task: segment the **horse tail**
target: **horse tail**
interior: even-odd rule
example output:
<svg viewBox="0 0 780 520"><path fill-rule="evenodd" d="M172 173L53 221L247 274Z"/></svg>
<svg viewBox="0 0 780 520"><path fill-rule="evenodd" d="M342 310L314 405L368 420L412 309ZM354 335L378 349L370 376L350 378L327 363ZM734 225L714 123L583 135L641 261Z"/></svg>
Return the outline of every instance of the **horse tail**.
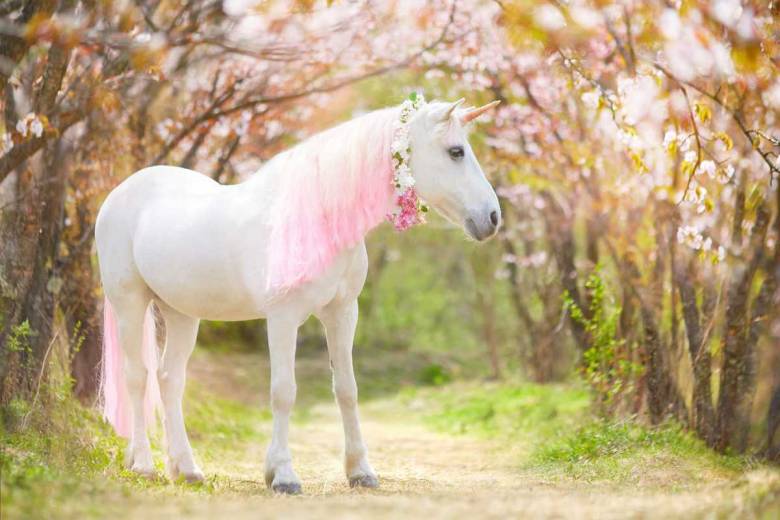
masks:
<svg viewBox="0 0 780 520"><path fill-rule="evenodd" d="M120 345L116 317L108 298L104 302L103 357L101 375L101 393L103 404L103 416L114 428L117 434L130 439L132 414L125 378L124 363L124 355ZM161 399L157 375L159 363L154 317L151 308L146 311L143 327L142 355L147 374L147 381L144 398L144 410L147 425L152 424L155 418L155 411L161 408Z"/></svg>

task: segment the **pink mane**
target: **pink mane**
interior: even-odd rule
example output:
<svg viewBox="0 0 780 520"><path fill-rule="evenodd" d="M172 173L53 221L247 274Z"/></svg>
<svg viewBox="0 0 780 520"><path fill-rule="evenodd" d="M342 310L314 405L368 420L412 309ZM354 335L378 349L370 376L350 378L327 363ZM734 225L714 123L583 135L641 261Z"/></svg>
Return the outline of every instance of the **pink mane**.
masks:
<svg viewBox="0 0 780 520"><path fill-rule="evenodd" d="M283 292L315 278L329 266L340 252L359 243L370 230L382 222L388 213L393 193L392 181L393 171L390 150L397 110L387 109L370 113L316 135L271 160L280 184L270 224L268 284L270 288Z"/></svg>

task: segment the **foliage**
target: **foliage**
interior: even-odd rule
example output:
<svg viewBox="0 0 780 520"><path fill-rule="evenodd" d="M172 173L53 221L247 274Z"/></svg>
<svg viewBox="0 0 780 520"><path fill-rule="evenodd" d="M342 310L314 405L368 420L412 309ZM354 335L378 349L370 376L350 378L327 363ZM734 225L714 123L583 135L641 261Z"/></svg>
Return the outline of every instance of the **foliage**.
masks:
<svg viewBox="0 0 780 520"><path fill-rule="evenodd" d="M607 290L598 268L590 276L585 284L590 300L588 318L574 301L567 291L564 295L564 310L571 313L572 318L583 326L587 334L588 348L583 352L581 371L585 380L596 395L597 410L602 416L614 413L617 406L625 402L636 399L637 379L643 372L643 366L631 346L627 345L625 339L618 338L618 325L621 309L607 299Z"/></svg>
<svg viewBox="0 0 780 520"><path fill-rule="evenodd" d="M13 328L7 340L6 348L11 352L20 352L29 350L28 338L32 335L32 331L30 329L29 322L26 320Z"/></svg>

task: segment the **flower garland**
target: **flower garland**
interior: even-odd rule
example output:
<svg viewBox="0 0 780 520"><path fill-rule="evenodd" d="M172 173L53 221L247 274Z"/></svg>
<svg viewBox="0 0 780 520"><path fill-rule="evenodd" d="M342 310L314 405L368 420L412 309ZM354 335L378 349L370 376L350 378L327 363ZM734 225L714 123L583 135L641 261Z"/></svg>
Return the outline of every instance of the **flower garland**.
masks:
<svg viewBox="0 0 780 520"><path fill-rule="evenodd" d="M409 135L409 122L414 114L425 102L423 95L414 92L402 103L400 115L394 126L393 140L391 146L391 152L393 160L393 183L395 191L395 208L386 216L393 224L396 230L403 231L415 225L425 222L423 213L427 212L428 208L419 198L414 188L415 182L409 164L411 153L411 145Z"/></svg>

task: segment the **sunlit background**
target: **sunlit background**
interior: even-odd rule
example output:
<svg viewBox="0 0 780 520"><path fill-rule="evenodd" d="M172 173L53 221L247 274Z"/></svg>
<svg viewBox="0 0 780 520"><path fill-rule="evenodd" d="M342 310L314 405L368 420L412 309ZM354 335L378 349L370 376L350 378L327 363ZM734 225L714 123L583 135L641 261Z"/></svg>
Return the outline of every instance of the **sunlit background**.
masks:
<svg viewBox="0 0 780 520"><path fill-rule="evenodd" d="M615 1L465 0L333 1L9 0L0 6L0 92L4 93L0 137L0 402L3 407L3 501L19 515L39 507L46 487L65 478L76 491L103 474L122 482L119 443L87 408L95 403L101 347L102 296L93 255L94 216L107 193L131 173L153 163L187 166L222 183L241 182L275 154L321 130L370 110L397 104L415 90L430 99L503 102L471 129L471 145L500 197L505 222L496 240L478 246L440 217L402 234L384 225L367 239L370 263L356 342L356 371L364 402L399 399L401 409L439 431L500 439L535 479L566 478L637 484L637 474L609 475L610 468L643 468L649 459L688 468L673 485L694 488L702 479L735 478L780 456L780 359L780 189L780 3L728 0ZM267 432L264 323L202 323L189 401L195 450L217 449L209 418L243 416L220 426L236 446L258 444ZM299 359L317 375L298 381L304 404L328 400L327 358L320 324L311 319L299 333ZM208 410L198 404L223 376L246 386ZM208 490L220 494L237 470L225 468ZM777 498L780 478L774 474L757 479L772 490L761 496ZM66 490L49 507L76 511ZM236 375L235 365L257 369ZM52 454L72 448L74 457Z"/></svg>

